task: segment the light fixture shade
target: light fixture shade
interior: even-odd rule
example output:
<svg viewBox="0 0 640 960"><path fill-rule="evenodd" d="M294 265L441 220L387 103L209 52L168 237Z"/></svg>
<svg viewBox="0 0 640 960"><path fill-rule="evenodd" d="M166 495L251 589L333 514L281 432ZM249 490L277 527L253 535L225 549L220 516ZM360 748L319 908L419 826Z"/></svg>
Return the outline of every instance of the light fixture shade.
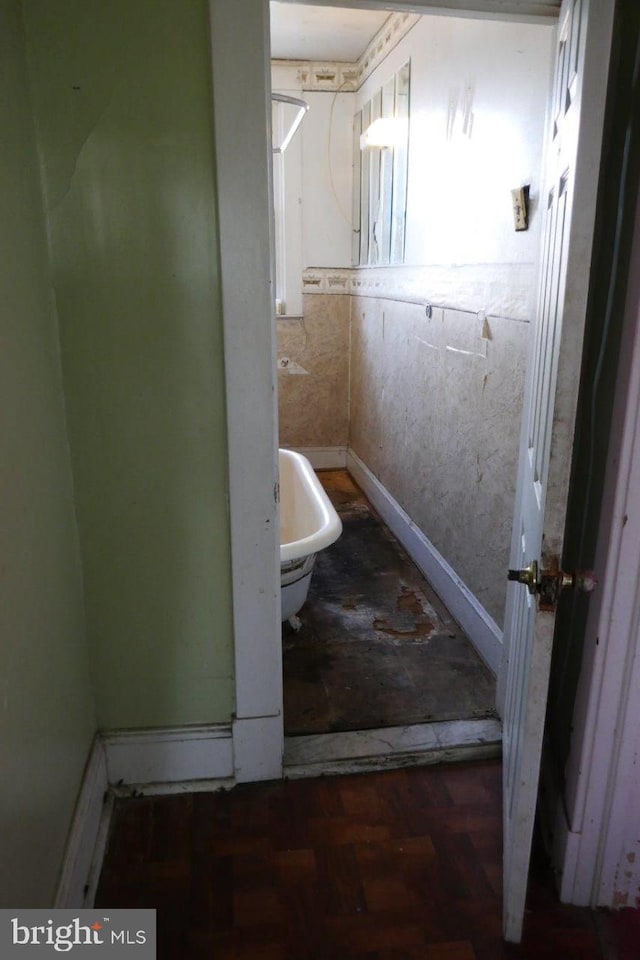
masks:
<svg viewBox="0 0 640 960"><path fill-rule="evenodd" d="M272 147L273 153L280 154L284 153L287 147L296 131L309 107L305 101L295 97L280 93L272 92L271 96L272 104L276 104L279 109L287 108L287 106L295 108L295 113L292 120L288 121L283 132L279 143L273 142ZM273 125L273 136L276 137L276 128L280 126L274 122Z"/></svg>
<svg viewBox="0 0 640 960"><path fill-rule="evenodd" d="M406 118L396 117L380 117L372 122L362 134L360 138L360 150L379 148L392 148L406 144L408 133L408 122Z"/></svg>

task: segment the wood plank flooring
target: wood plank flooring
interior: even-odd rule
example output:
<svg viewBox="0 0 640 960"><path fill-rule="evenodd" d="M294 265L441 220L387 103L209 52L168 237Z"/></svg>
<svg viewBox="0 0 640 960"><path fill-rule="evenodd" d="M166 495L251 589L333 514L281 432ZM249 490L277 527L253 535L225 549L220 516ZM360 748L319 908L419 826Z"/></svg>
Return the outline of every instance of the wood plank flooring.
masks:
<svg viewBox="0 0 640 960"><path fill-rule="evenodd" d="M457 623L345 470L319 471L320 478L343 521L343 533L337 542L317 556L308 599L300 614L302 627L298 634L283 624L283 664L285 733L290 736L401 726L436 721L494 717L495 680Z"/></svg>
<svg viewBox="0 0 640 960"><path fill-rule="evenodd" d="M96 901L96 907L157 907L160 960L401 960L493 960L510 957L585 959L602 957L593 912L560 906L542 877L531 884L522 946L505 945L501 938L501 764L495 760L478 763L394 770L381 773L243 785L226 792L118 800Z"/></svg>

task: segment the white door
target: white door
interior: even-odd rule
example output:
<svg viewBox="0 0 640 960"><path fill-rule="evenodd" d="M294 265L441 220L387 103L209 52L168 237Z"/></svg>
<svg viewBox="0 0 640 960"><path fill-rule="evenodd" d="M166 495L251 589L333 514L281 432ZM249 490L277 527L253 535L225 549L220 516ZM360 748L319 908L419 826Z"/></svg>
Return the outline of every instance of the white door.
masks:
<svg viewBox="0 0 640 960"><path fill-rule="evenodd" d="M535 563L546 569L561 555L578 390L606 86L614 0L563 0L558 29L552 103L549 112L544 183L539 203L545 217L540 283L528 372L510 566L524 571ZM537 792L555 613L523 583L509 583L505 619L503 811L504 829L504 932L507 940L520 941ZM547 580L552 593L557 581Z"/></svg>

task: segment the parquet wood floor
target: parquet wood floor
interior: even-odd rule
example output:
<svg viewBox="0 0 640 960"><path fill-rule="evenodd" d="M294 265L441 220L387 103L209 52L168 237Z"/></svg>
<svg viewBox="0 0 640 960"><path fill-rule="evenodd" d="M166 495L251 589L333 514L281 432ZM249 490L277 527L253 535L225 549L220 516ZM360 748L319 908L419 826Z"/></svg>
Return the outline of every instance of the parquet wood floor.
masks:
<svg viewBox="0 0 640 960"><path fill-rule="evenodd" d="M499 958L601 958L595 913L558 904L550 887L537 879L531 885L522 946L505 945L501 938L501 767L498 760L479 763L413 768L359 775L241 785L231 791L118 800L95 904L102 907L154 907L158 910L159 958L166 960L403 960L495 960Z"/></svg>

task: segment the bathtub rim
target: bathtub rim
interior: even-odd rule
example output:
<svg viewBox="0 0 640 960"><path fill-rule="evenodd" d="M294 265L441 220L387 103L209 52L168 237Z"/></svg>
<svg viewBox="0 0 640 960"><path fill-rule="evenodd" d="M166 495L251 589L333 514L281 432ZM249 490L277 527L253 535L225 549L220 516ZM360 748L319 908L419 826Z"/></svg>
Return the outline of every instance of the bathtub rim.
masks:
<svg viewBox="0 0 640 960"><path fill-rule="evenodd" d="M303 538L280 544L280 563L301 559L328 547L338 539L342 532L342 523L338 515L308 459L302 454L287 448L279 448L279 465L281 457L293 464L293 469L302 476L321 514L322 521L318 530Z"/></svg>

